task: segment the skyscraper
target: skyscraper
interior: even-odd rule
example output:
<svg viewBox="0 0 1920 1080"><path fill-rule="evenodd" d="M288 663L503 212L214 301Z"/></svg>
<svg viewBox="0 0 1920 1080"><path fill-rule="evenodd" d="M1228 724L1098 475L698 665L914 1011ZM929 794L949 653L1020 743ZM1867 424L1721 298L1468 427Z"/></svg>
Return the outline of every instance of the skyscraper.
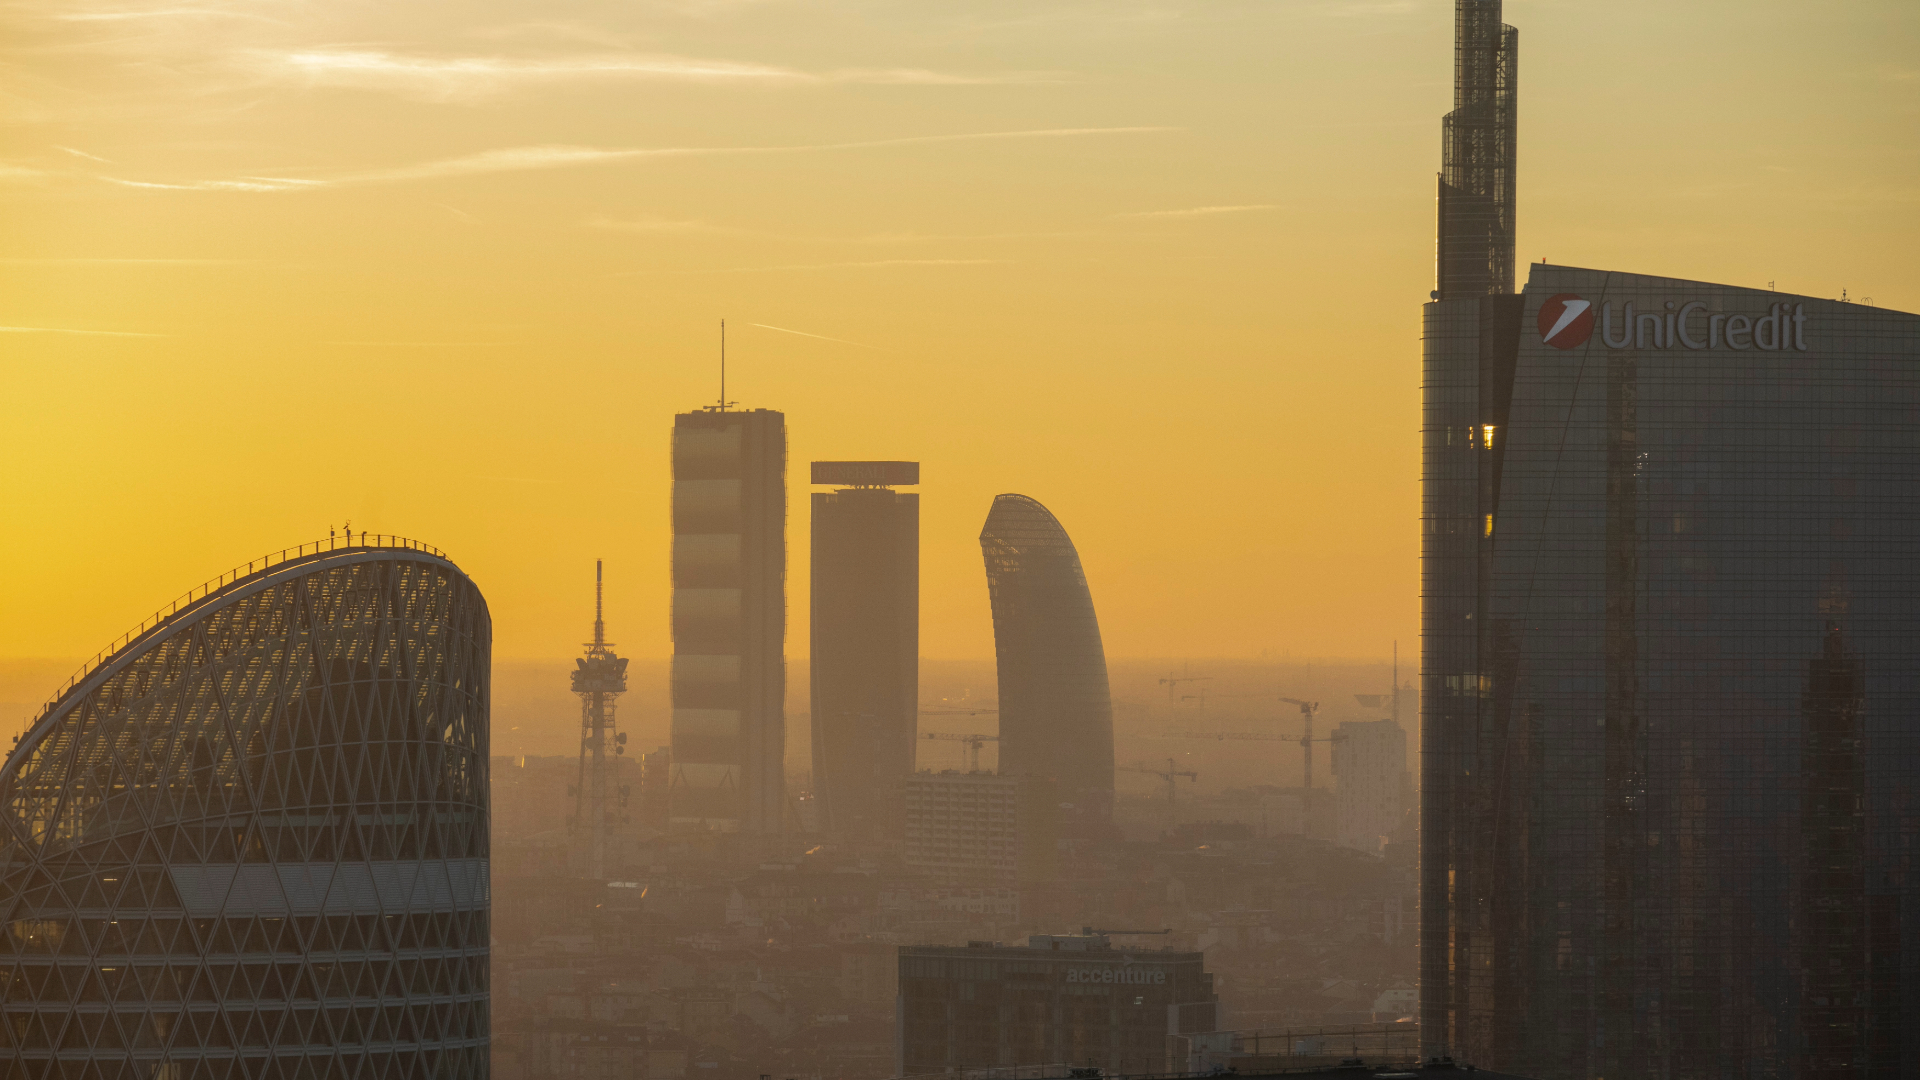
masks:
<svg viewBox="0 0 1920 1080"><path fill-rule="evenodd" d="M810 669L813 784L824 830L834 834L867 838L899 835L902 785L914 767L918 693L919 495L892 490L919 482L918 462L812 462L812 483L839 487L833 492L813 492L811 505Z"/></svg>
<svg viewBox="0 0 1920 1080"><path fill-rule="evenodd" d="M1513 293L1515 277L1515 225L1517 89L1517 30L1502 23L1502 0L1456 0L1453 110L1443 120L1443 165L1438 188L1439 227L1436 254L1437 283L1433 298L1447 300Z"/></svg>
<svg viewBox="0 0 1920 1080"><path fill-rule="evenodd" d="M1442 288L1424 314L1423 535L1422 1036L1430 1053L1553 1080L1602 1076L1907 1076L1920 1067L1920 833L1909 808L1920 783L1920 412L1920 316L1801 296L1653 276L1535 264L1520 296Z"/></svg>
<svg viewBox="0 0 1920 1080"><path fill-rule="evenodd" d="M671 828L768 835L782 833L785 822L784 763L785 495L786 434L783 413L766 410L731 411L715 408L676 415L673 442L673 702L670 797Z"/></svg>
<svg viewBox="0 0 1920 1080"><path fill-rule="evenodd" d="M996 496L980 538L986 566L995 636L1000 718L1000 768L1003 773L1050 778L1059 783L1062 800L1073 805L1061 823L1063 834L1102 830L1111 817L1114 775L1112 711L1104 651L1088 584L1074 545L1055 517L1037 501L1017 493Z"/></svg>
<svg viewBox="0 0 1920 1080"><path fill-rule="evenodd" d="M32 724L0 768L0 952L5 991L0 1037L9 1076L163 1078L291 1076L486 1076L488 1071L488 794L489 612L476 586L437 550L381 536L358 544L325 542L279 553L197 588L91 661Z"/></svg>

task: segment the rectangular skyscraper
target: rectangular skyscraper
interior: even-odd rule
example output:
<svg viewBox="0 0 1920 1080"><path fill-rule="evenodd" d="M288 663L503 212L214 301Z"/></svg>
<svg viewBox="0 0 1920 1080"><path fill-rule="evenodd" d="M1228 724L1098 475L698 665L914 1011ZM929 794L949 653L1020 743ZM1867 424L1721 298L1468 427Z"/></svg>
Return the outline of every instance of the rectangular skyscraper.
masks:
<svg viewBox="0 0 1920 1080"><path fill-rule="evenodd" d="M893 486L919 483L918 462L812 462L812 483L838 486L838 491L812 493L810 647L813 782L823 828L832 834L869 839L900 834L901 787L913 769L917 711L919 495L894 491Z"/></svg>
<svg viewBox="0 0 1920 1080"><path fill-rule="evenodd" d="M782 832L786 814L784 783L785 478L786 438L783 413L767 410L726 411L710 409L676 415L673 445L673 702L670 801L671 828L768 835Z"/></svg>

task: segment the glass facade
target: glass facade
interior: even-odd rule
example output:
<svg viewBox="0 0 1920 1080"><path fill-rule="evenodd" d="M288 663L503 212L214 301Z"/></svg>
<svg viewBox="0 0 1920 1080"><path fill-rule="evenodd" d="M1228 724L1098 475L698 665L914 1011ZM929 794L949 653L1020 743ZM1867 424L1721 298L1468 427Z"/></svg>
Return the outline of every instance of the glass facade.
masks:
<svg viewBox="0 0 1920 1080"><path fill-rule="evenodd" d="M1920 317L1857 305L1686 281L1535 264L1521 296L1437 302L1426 306L1423 540L1423 1035L1429 1053L1541 1077L1910 1076L1920 1063L1920 556Z"/></svg>
<svg viewBox="0 0 1920 1080"><path fill-rule="evenodd" d="M1100 830L1111 817L1114 769L1112 711L1107 669L1097 620L1086 577L1071 540L1054 516L1038 502L1020 494L997 495L980 538L986 565L995 635L1000 717L1000 765L1002 773L1050 778L1060 783L1061 798L1073 806L1061 823L1065 836Z"/></svg>
<svg viewBox="0 0 1920 1080"><path fill-rule="evenodd" d="M210 589L89 669L25 734L0 770L0 918L0 1049L7 1077L163 1080L266 1078L468 1078L488 1075L488 852L487 733L490 621L481 593L450 561L415 547L364 545L301 554Z"/></svg>

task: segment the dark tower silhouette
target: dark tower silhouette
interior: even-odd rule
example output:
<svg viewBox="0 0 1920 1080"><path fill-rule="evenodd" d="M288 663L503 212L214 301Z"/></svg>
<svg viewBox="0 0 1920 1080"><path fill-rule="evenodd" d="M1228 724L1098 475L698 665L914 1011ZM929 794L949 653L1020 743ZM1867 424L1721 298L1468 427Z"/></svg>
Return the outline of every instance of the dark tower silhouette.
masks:
<svg viewBox="0 0 1920 1080"><path fill-rule="evenodd" d="M893 485L918 484L918 462L812 462L812 483L837 485L838 491L812 493L811 506L810 672L813 784L823 828L832 833L866 838L900 834L902 784L913 769L917 716L919 495L894 491Z"/></svg>
<svg viewBox="0 0 1920 1080"><path fill-rule="evenodd" d="M1074 806L1062 823L1064 833L1103 829L1111 816L1114 768L1112 710L1104 651L1086 577L1071 540L1054 516L1035 500L1019 494L997 495L980 538L986 565L995 632L1000 718L1000 771L1049 778L1060 783L1062 801Z"/></svg>
<svg viewBox="0 0 1920 1080"><path fill-rule="evenodd" d="M1454 84L1454 108L1443 120L1443 166L1439 182L1435 299L1457 299L1513 293L1515 277L1515 195L1517 84L1517 29L1502 23L1502 0L1456 0Z"/></svg>

